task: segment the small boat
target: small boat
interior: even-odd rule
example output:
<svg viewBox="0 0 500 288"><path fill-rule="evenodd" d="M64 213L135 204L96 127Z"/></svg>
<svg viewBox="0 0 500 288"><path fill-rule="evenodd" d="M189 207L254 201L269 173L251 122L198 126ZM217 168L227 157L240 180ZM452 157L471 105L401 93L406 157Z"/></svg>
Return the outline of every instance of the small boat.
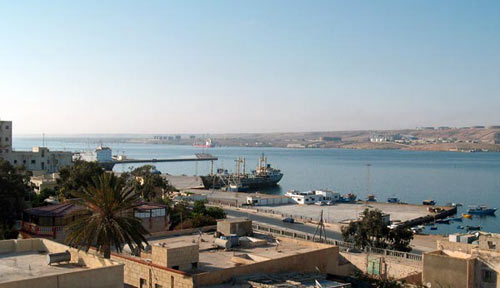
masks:
<svg viewBox="0 0 500 288"><path fill-rule="evenodd" d="M476 231L481 229L481 227L479 226L471 226L467 225L466 228L467 226L467 231Z"/></svg>
<svg viewBox="0 0 500 288"><path fill-rule="evenodd" d="M462 217L467 219L471 219L472 217L472 215L470 214L462 214Z"/></svg>
<svg viewBox="0 0 500 288"><path fill-rule="evenodd" d="M462 217L455 217L451 218L451 217L446 219L450 220L448 221L458 222L462 222Z"/></svg>
<svg viewBox="0 0 500 288"><path fill-rule="evenodd" d="M457 229L462 230L464 229L464 226L460 225L459 226L458 224Z"/></svg>
<svg viewBox="0 0 500 288"><path fill-rule="evenodd" d="M394 197L389 197L387 201L389 203L399 203L400 201L398 198Z"/></svg>
<svg viewBox="0 0 500 288"><path fill-rule="evenodd" d="M485 215L494 215L497 209L498 208L489 208L486 206L482 205L480 206L469 206L469 208L467 212L468 214Z"/></svg>
<svg viewBox="0 0 500 288"><path fill-rule="evenodd" d="M423 225L418 225L417 228L421 230L425 229L425 226Z"/></svg>
<svg viewBox="0 0 500 288"><path fill-rule="evenodd" d="M367 197L366 201L372 202L376 202L377 201L375 197L376 196L372 194L368 194Z"/></svg>
<svg viewBox="0 0 500 288"><path fill-rule="evenodd" d="M464 205L460 203L459 203L452 203L450 204L454 207L460 207Z"/></svg>
<svg viewBox="0 0 500 288"><path fill-rule="evenodd" d="M427 205L432 206L436 205L436 202L433 200L424 200L422 203L423 205Z"/></svg>
<svg viewBox="0 0 500 288"><path fill-rule="evenodd" d="M436 222L434 223L441 224L450 224L450 220L448 219L438 219L434 221Z"/></svg>
<svg viewBox="0 0 500 288"><path fill-rule="evenodd" d="M432 226L431 225L430 230L437 230L437 226Z"/></svg>

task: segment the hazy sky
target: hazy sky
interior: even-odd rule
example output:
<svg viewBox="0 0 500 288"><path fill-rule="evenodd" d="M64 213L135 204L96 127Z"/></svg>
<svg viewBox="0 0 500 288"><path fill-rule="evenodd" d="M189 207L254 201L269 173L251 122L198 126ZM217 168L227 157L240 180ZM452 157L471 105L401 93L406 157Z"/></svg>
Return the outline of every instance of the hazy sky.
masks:
<svg viewBox="0 0 500 288"><path fill-rule="evenodd" d="M250 132L410 128L442 125L455 126L500 124L500 1L272 1L119 1L0 1L0 118L14 121L14 134L39 133L183 133Z"/></svg>

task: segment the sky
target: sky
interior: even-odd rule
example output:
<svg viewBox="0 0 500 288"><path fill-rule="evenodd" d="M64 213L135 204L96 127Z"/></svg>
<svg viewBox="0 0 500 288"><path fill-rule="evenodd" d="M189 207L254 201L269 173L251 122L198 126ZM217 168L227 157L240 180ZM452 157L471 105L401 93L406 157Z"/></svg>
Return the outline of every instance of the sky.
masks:
<svg viewBox="0 0 500 288"><path fill-rule="evenodd" d="M13 121L14 134L148 133L206 133L287 132L414 128L420 126L500 125L500 1L403 1L295 1L291 0L207 1L29 1L0 1L0 119Z"/></svg>

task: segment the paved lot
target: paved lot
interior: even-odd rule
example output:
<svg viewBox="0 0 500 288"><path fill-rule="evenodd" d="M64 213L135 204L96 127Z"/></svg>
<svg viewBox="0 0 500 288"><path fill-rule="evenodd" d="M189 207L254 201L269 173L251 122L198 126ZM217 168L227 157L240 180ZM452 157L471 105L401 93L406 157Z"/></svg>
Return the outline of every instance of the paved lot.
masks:
<svg viewBox="0 0 500 288"><path fill-rule="evenodd" d="M428 207L415 205L380 203L371 203L367 204L359 202L359 203L348 204L344 203L330 206L304 205L261 206L257 207L258 209L272 211L279 214L290 215L295 218L303 217L318 220L322 210L324 219L327 223L335 223L344 222L357 219L359 214L363 212L366 208L373 209L378 209L385 213L390 214L391 220L392 221L396 220L405 221L428 215L427 208Z"/></svg>

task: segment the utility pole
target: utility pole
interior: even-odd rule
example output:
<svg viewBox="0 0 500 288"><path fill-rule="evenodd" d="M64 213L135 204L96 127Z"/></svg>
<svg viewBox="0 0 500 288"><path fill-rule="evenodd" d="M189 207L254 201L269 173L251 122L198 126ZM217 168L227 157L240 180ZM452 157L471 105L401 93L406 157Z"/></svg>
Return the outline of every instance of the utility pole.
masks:
<svg viewBox="0 0 500 288"><path fill-rule="evenodd" d="M313 242L319 242L323 243L326 242L327 238L325 229L324 225L323 214L323 210L321 210L319 222L316 228L313 238ZM316 240L316 236L318 236L318 240Z"/></svg>

